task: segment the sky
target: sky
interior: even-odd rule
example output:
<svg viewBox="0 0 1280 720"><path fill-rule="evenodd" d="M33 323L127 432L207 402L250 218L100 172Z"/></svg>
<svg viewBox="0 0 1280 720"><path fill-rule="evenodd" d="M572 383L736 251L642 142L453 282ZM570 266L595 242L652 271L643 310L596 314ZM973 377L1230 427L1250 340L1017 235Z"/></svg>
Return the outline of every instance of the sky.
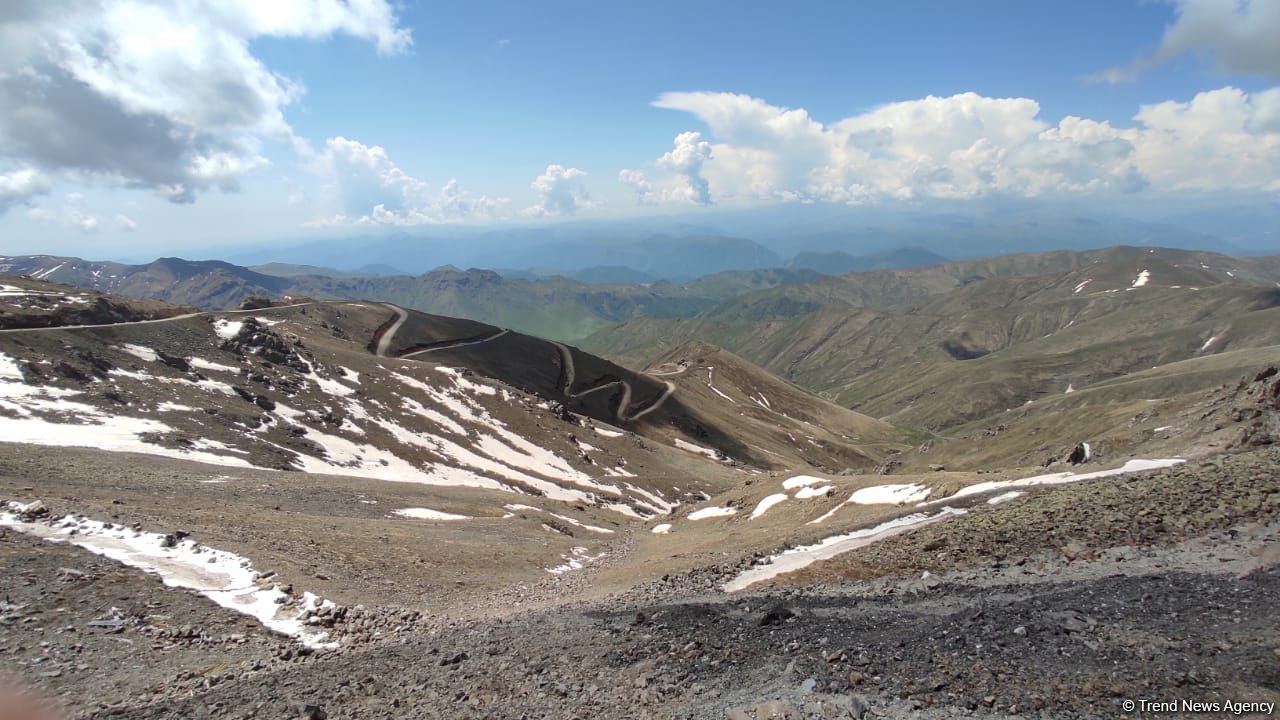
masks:
<svg viewBox="0 0 1280 720"><path fill-rule="evenodd" d="M0 252L102 255L107 248L151 252L397 231L427 232L442 225L505 225L720 212L795 203L918 208L1003 198L1180 204L1277 199L1280 187L1280 2L1265 0L894 2L472 2L456 4L377 0L10 0L0 5Z"/></svg>

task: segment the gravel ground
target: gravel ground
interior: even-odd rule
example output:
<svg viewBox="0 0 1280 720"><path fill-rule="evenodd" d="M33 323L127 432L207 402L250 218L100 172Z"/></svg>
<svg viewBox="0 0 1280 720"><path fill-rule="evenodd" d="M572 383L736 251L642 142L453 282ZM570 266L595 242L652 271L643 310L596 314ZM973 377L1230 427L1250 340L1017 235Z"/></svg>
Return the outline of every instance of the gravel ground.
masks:
<svg viewBox="0 0 1280 720"><path fill-rule="evenodd" d="M491 612L446 624L428 624L412 611L388 607L350 608L343 648L311 654L204 599L70 547L5 532L0 541L4 602L0 638L5 669L63 703L75 718L709 718L988 717L1065 718L1124 717L1124 700L1280 701L1280 521L1277 516L1279 449L1265 449L1138 477L1042 489L1017 500L885 541L850 556L822 563L780 585L728 596L707 589L751 558L649 584L606 598L582 602L590 576L559 587L561 605L532 612L495 593L476 598ZM611 562L627 562L624 549Z"/></svg>

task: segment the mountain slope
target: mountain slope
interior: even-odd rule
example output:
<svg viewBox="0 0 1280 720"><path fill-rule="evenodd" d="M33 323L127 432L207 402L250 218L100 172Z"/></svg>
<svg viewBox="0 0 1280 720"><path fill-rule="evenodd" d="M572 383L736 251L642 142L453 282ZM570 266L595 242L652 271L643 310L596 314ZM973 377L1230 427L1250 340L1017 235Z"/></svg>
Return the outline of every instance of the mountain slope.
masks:
<svg viewBox="0 0 1280 720"><path fill-rule="evenodd" d="M1069 263L1074 267L1064 272L974 280L925 299L905 311L848 305L848 297L816 302L813 287L745 295L691 319L669 321L645 319L602 331L585 342L586 347L634 365L690 338L699 338L736 350L750 360L840 404L900 424L941 429L1014 407L1052 390L1046 384L1081 387L1100 380L1206 353L1280 343L1276 320L1280 296L1263 271L1245 261L1226 262L1205 254L1120 248L1089 259L1017 260L1009 266ZM869 273L840 278L845 287L857 287ZM974 268L965 263L944 273L948 277ZM932 268L923 273L932 280L942 276Z"/></svg>
<svg viewBox="0 0 1280 720"><path fill-rule="evenodd" d="M644 371L673 383L683 404L696 408L699 416L717 418L715 425L733 427L736 436L745 440L759 458L761 453L773 459L775 466L796 466L796 459L811 467L837 472L866 468L909 443L910 437L887 423L848 410L817 397L714 345L695 341L671 350Z"/></svg>
<svg viewBox="0 0 1280 720"><path fill-rule="evenodd" d="M190 261L178 258L162 258L144 265L127 265L118 263L86 261L78 258L47 256L0 257L0 274L26 275L39 280L64 283L105 293L114 293L135 298L152 299L204 309L224 309L237 307L251 297L278 297L288 292L292 285L288 280L260 273L222 261Z"/></svg>

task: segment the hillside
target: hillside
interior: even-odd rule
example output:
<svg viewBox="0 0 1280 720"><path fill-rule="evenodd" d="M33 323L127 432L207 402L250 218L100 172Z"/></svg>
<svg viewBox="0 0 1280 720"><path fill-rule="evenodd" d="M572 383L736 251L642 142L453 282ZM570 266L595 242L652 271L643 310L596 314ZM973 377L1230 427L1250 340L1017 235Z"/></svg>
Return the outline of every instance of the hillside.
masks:
<svg viewBox="0 0 1280 720"><path fill-rule="evenodd" d="M71 286L30 279L25 277L0 275L0 329L31 328L74 325L116 323L160 319L189 312L194 309L173 306L163 303L83 290Z"/></svg>
<svg viewBox="0 0 1280 720"><path fill-rule="evenodd" d="M882 273L856 274L807 285L741 296L691 319L634 321L597 333L583 344L593 350L637 366L687 339L696 337L739 352L746 358L844 406L900 424L939 430L1011 408L1043 395L1207 353L1280 344L1276 321L1280 300L1267 269L1242 260L1175 251L1118 248L1086 258L1071 256L1013 258L1003 262L964 263L905 274L897 285L920 296L912 307L896 309L900 296L879 295L881 309L859 304L854 296L886 278ZM981 264L993 271L1068 265L1068 271L974 279L937 292L923 289L977 270ZM840 296L822 298L817 289L849 289Z"/></svg>
<svg viewBox="0 0 1280 720"><path fill-rule="evenodd" d="M641 370L503 327L367 301L288 301L252 310L193 313L152 302L155 319L0 331L0 576L7 577L0 641L40 670L34 686L94 715L99 704L124 717L202 716L208 707L254 706L295 716L399 715L427 698L466 717L568 716L586 699L623 709L603 717L634 718L636 708L697 718L749 717L818 701L823 715L872 704L889 718L918 715L902 695L936 698L946 714L957 703L931 693L957 678L1013 703L1037 703L1050 676L1058 703L1090 707L1111 697L1095 685L1119 672L1161 688L1172 666L1150 664L1169 640L1203 642L1219 632L1197 598L1216 592L1259 611L1229 616L1240 647L1267 658L1275 560L1268 560L1279 497L1268 485L1280 432L1280 383L1271 336L1274 291L1145 257L1141 267L1098 263L1081 272L978 280L907 313L865 309L868 325L923 318L878 345L887 403L917 378L950 384L902 412L962 412L998 391L981 380L1005 354L1026 351L1028 364L1110 348L1120 375L1084 378L1069 392L1036 375L1051 391L1026 404L935 433L913 432L824 400L729 351L704 342L684 342ZM1015 659L1036 678L995 682L948 638L974 632L1022 638L1034 637ZM1205 350L1147 369L1141 349L1163 332ZM1126 638L1124 654L1062 656L1060 646L1093 632ZM916 366L896 352L913 338L942 341L963 326L967 343L937 346ZM1129 625L1139 610L1151 623L1175 613L1192 628L1150 638ZM21 278L21 293L56 293L59 307L90 293ZM863 676L883 666L904 674L883 694ZM1207 653L1196 667L1208 675L1236 666L1224 653ZM44 632L51 602L60 625L84 631ZM336 676L357 678L347 686L369 694L331 692ZM515 692L524 698L510 714L491 710ZM826 648L817 654L778 651L778 644ZM544 677L567 688L547 693Z"/></svg>
<svg viewBox="0 0 1280 720"><path fill-rule="evenodd" d="M345 273L312 266L269 264L250 269L218 261L190 261L167 257L145 265L127 265L51 256L24 256L0 259L0 272L60 282L105 293L116 293L209 309L235 309L250 297L302 296L319 298L387 301L424 312L468 318L562 341L575 341L601 328L639 317L689 317L739 294L811 280L819 276L811 271L767 270L724 271L686 283L659 282L643 284L602 283L596 278L577 280L559 276L530 278L510 277L488 270L442 267L417 276L375 273Z"/></svg>
<svg viewBox="0 0 1280 720"><path fill-rule="evenodd" d="M162 258L147 264L140 265L87 261L77 258L40 255L0 258L0 274L23 275L39 280L56 282L106 293L113 293L140 299L151 299L205 309L228 309L237 307L250 297L279 297L288 292L292 284L284 279L255 272L246 268L217 260L191 261L175 258Z"/></svg>

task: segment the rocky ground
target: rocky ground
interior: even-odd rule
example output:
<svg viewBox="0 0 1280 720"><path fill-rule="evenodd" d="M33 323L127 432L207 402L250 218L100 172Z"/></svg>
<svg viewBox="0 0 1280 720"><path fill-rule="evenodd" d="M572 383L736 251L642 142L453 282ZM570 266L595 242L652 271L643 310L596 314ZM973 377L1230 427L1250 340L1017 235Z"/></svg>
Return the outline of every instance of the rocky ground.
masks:
<svg viewBox="0 0 1280 720"><path fill-rule="evenodd" d="M729 596L714 589L750 558L609 593L587 592L600 568L590 568L569 584L548 583L518 596L489 591L446 622L428 607L343 605L341 649L312 652L192 593L163 587L155 578L68 546L5 531L0 538L0 649L6 670L64 705L68 717L191 718L781 718L1124 717L1124 700L1280 701L1280 481L1280 449L1272 448L1198 462L1148 475L1039 489L1022 498L887 540L785 578L785 582ZM610 561L625 567L633 545L623 538Z"/></svg>

